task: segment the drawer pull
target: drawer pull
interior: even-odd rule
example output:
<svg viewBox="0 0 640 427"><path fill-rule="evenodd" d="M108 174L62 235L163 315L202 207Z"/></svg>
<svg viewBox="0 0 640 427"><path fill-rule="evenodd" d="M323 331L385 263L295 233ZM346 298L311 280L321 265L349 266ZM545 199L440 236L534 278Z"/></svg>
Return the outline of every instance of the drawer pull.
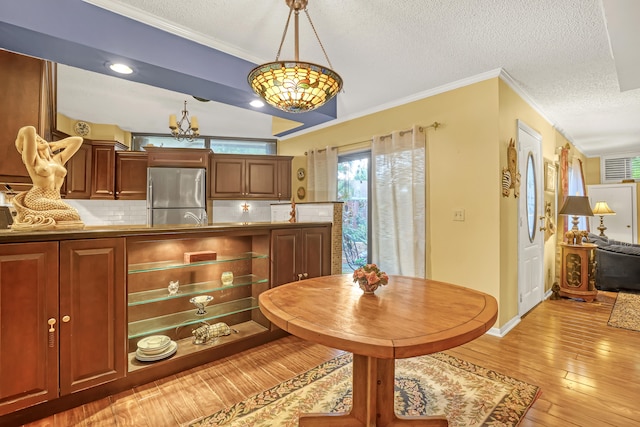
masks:
<svg viewBox="0 0 640 427"><path fill-rule="evenodd" d="M48 335L48 345L51 349L52 348L54 347L55 339L55 330L54 326L56 322L56 318L49 318L47 322L49 326Z"/></svg>

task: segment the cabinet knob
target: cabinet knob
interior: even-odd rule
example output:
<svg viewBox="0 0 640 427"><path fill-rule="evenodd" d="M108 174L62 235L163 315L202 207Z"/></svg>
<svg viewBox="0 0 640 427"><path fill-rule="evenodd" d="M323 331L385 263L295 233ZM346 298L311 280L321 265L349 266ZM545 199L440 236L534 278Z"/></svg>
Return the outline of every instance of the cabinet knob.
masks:
<svg viewBox="0 0 640 427"><path fill-rule="evenodd" d="M72 192L73 191L69 190L68 189L67 194L71 194Z"/></svg>
<svg viewBox="0 0 640 427"><path fill-rule="evenodd" d="M304 278L308 278L308 273L304 273L303 276Z"/></svg>
<svg viewBox="0 0 640 427"><path fill-rule="evenodd" d="M111 191L109 191L108 194L110 194L110 195L114 193Z"/></svg>
<svg viewBox="0 0 640 427"><path fill-rule="evenodd" d="M303 274L298 274L298 280L302 280Z"/></svg>
<svg viewBox="0 0 640 427"><path fill-rule="evenodd" d="M62 322L67 323L71 320L70 316L66 315L62 317Z"/></svg>

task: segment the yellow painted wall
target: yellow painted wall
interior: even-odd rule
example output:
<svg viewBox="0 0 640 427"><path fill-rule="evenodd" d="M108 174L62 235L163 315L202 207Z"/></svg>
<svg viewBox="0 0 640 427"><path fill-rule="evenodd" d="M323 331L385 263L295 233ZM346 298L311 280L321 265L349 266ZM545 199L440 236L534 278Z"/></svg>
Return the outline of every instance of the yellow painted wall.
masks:
<svg viewBox="0 0 640 427"><path fill-rule="evenodd" d="M350 145L340 152L362 149L373 135L408 129L414 124L427 126L436 121L443 125L437 129L427 128L428 184L428 216L431 222L427 226L427 269L429 278L455 283L486 292L500 300L500 217L499 212L501 159L498 138L498 79L495 78L319 130L279 142L279 154L297 156L314 147L339 146ZM464 209L466 220L462 222L453 222L453 209Z"/></svg>
<svg viewBox="0 0 640 427"><path fill-rule="evenodd" d="M427 205L429 221L427 225L427 276L432 279L455 283L491 294L499 301L499 314L497 326L502 326L518 315L517 239L518 209L517 200L512 196L504 199L501 194L501 169L506 166L506 150L509 139L517 137L517 119L521 119L543 136L543 157L553 161L558 134L550 124L498 77L332 126L278 142L279 155L303 156L305 151L330 145L340 147L339 152L357 151L369 147L371 137L410 128L415 124L427 126L436 121L442 124L438 129L427 128ZM545 288L550 288L555 272L555 237L545 242ZM465 209L465 222L452 221L454 209ZM554 201L554 192L544 196Z"/></svg>
<svg viewBox="0 0 640 427"><path fill-rule="evenodd" d="M502 167L506 167L507 149L508 143L511 138L517 141L517 121L520 120L540 134L542 138L542 158L554 162L557 133L552 125L542 116L519 96L508 84L500 79L499 88L499 131L500 155ZM511 196L507 198L500 197L500 280L501 284L500 293L500 300L501 308L499 321L501 325L518 315L518 206L519 200ZM544 242L544 259L543 276L545 283L545 290L551 289L555 276L555 261L556 233ZM555 213L555 193L545 192L543 200L552 202L552 209ZM521 195L524 195L524 181L521 181ZM542 206L538 211L543 212ZM543 161L541 169L545 166ZM545 185L542 181L539 185Z"/></svg>
<svg viewBox="0 0 640 427"><path fill-rule="evenodd" d="M131 148L131 133L123 130L116 125L90 123L90 132L86 137L87 139L96 140L117 141ZM69 135L75 135L74 126L78 119L73 119L59 113L57 115L57 130L65 133Z"/></svg>

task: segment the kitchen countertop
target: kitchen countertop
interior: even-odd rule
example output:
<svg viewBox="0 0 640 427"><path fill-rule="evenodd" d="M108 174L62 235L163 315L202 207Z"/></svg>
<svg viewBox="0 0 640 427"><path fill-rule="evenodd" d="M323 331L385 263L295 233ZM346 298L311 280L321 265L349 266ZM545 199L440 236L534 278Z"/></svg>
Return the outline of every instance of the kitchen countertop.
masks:
<svg viewBox="0 0 640 427"><path fill-rule="evenodd" d="M300 223L278 222L251 222L249 223L218 223L203 225L165 225L149 226L142 224L111 226L88 226L82 229L71 229L27 231L0 230L0 243L16 243L42 241L72 240L83 239L115 237L138 236L164 234L199 233L210 231L239 231L249 229L267 229L265 230L288 228L296 228L302 226L315 226L329 224L325 222L304 222Z"/></svg>

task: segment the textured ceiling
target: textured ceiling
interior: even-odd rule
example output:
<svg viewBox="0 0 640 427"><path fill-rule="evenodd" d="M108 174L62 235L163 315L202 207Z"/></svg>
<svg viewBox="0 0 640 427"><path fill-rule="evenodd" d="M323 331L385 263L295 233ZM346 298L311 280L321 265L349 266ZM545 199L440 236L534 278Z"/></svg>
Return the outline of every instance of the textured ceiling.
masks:
<svg viewBox="0 0 640 427"><path fill-rule="evenodd" d="M328 123L345 120L417 97L454 82L500 69L505 70L541 112L587 155L621 152L640 151L640 89L632 87L621 93L618 79L623 66L627 75L640 75L637 60L615 61L612 50L620 59L629 45L637 52L638 30L617 32L610 45L607 28L624 24L622 16L638 16L638 1L626 0L408 0L394 2L381 0L309 0L308 10L334 68L345 79L344 92L337 96L337 119ZM255 63L274 60L288 11L284 0L193 0L186 2L167 0L92 0L86 2ZM184 95L130 82L118 100L119 90L111 86L124 81L100 75L92 77L94 88L102 89L102 93L92 95L90 89L78 89L85 73L63 67L60 73L60 111L90 121L93 109L100 109L98 115L131 130L166 133L166 115L180 109ZM189 101L189 110L198 109L203 133L227 135L268 136L270 131L269 115L216 103ZM326 63L306 19L301 15L300 58L313 62ZM293 50L290 32L280 59L291 58ZM133 112L127 110L132 95L145 102ZM185 58L177 53L165 49L166 58ZM65 96L67 89L76 91L72 96ZM195 63L203 59L196 56L189 59ZM130 117L124 123L118 115Z"/></svg>

